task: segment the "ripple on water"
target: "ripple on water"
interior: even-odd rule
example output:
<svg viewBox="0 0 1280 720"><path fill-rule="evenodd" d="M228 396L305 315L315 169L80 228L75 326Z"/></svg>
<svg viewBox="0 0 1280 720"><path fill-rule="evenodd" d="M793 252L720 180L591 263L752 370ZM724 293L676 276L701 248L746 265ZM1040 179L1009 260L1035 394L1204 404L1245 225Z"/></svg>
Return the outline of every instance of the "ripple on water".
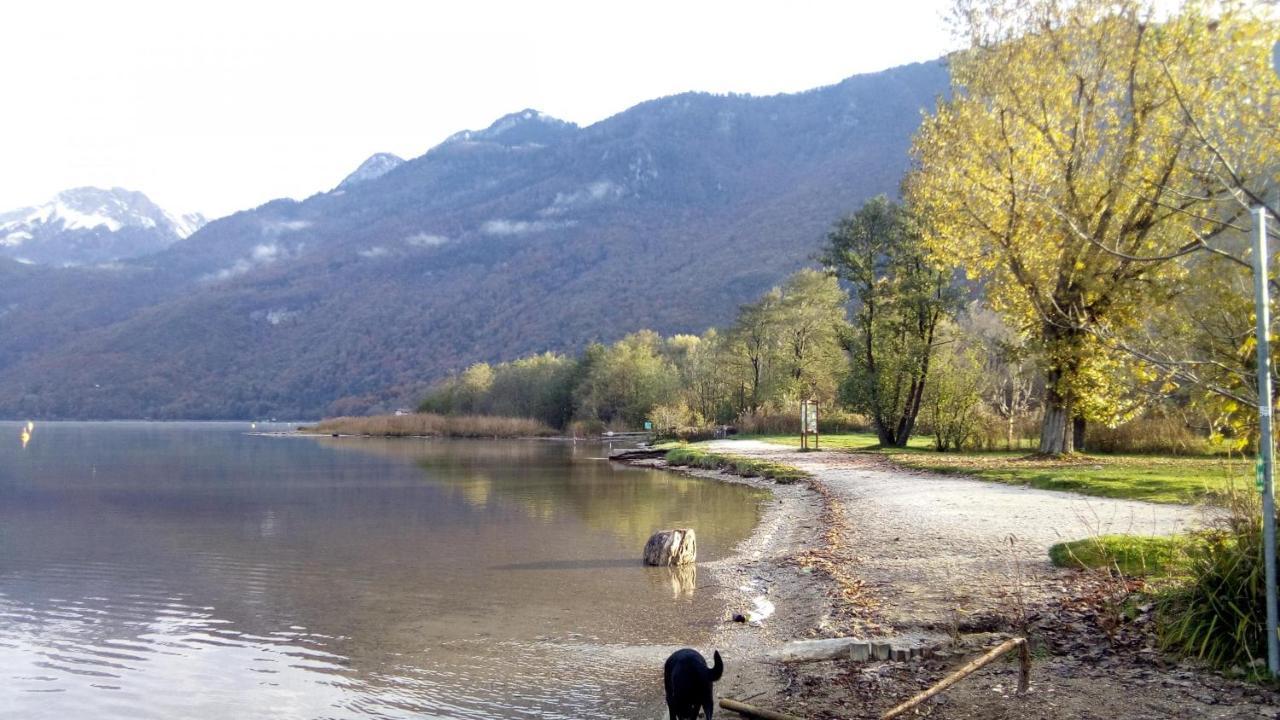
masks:
<svg viewBox="0 0 1280 720"><path fill-rule="evenodd" d="M19 480L39 503L24 509L0 502L3 539L26 538L0 560L0 715L28 720L186 718L610 718L646 714L660 691L659 666L671 648L600 644L611 641L664 642L683 628L691 645L707 615L693 602L692 589L630 561L654 525L705 526L708 555L735 542L753 523L752 501L724 488L593 463L585 474L539 459L550 445L484 443L450 451L445 443L386 445L386 455L367 455L306 443L289 443L291 456L275 462L268 455L286 443L246 446L241 439L206 454L189 452L185 444L166 456L155 434L129 449L128 463L112 470L102 463L91 485L75 486L73 464ZM419 446L447 450L420 465ZM739 529L717 536L713 528L723 521ZM496 452L493 458L471 457L477 447ZM258 532L269 514L274 532ZM0 494L12 488L0 476Z"/></svg>
<svg viewBox="0 0 1280 720"><path fill-rule="evenodd" d="M648 667L654 659L595 649L594 637L565 632L563 641L494 641L484 636L439 644L375 670L338 650L348 642L344 636L313 632L295 623L247 633L214 608L163 592L143 591L111 596L60 597L42 606L22 604L11 595L0 596L0 676L14 692L6 702L14 716L39 720L80 715L99 717L421 717L425 714L468 719L504 716L604 718L635 714L637 707L622 699L605 700L633 682L638 665ZM51 693L63 698L54 707L36 698ZM443 652L449 662L424 662L426 656ZM162 673L147 670L163 656ZM54 575L71 577L67 566L59 566Z"/></svg>

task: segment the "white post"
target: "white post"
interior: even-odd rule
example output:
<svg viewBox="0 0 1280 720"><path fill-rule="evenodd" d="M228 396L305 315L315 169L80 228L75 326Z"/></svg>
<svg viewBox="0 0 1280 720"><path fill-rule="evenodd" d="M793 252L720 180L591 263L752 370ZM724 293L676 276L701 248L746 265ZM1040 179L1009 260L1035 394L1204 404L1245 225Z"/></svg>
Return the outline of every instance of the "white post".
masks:
<svg viewBox="0 0 1280 720"><path fill-rule="evenodd" d="M1266 614L1268 666L1273 677L1280 675L1280 639L1277 635L1276 547L1273 472L1273 452L1271 367L1269 355L1269 286L1266 226L1266 208L1255 209L1257 230L1254 246L1254 277L1256 312L1257 370L1260 433L1259 446L1263 476L1263 520L1266 593Z"/></svg>

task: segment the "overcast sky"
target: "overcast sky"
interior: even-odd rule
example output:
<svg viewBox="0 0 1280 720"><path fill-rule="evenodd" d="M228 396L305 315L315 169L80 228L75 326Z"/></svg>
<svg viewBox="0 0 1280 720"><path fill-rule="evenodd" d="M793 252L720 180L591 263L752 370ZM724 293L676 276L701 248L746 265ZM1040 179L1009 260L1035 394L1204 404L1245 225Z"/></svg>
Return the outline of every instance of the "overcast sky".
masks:
<svg viewBox="0 0 1280 720"><path fill-rule="evenodd" d="M0 90L5 105L0 133L0 210L42 202L61 189L83 185L120 186L143 191L165 208L220 216L279 197L302 197L330 188L367 156L380 150L414 158L459 129L480 129L505 113L531 107L586 126L644 100L687 90L765 94L803 90L857 74L937 57L953 46L943 17L949 0L898 0L894 2L606 2L382 2L367 0L340 2L121 2L41 0L0 5Z"/></svg>

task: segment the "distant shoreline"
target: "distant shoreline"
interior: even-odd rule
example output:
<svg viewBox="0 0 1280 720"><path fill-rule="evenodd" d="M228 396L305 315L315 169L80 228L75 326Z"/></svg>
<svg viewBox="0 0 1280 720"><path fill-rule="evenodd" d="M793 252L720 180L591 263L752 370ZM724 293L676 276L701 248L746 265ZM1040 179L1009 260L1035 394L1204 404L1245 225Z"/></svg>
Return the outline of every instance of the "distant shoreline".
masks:
<svg viewBox="0 0 1280 720"><path fill-rule="evenodd" d="M427 413L329 418L310 426L299 426L297 432L301 434L380 437L435 437L505 439L546 438L557 436L557 431L536 420L525 418L473 415L443 415Z"/></svg>

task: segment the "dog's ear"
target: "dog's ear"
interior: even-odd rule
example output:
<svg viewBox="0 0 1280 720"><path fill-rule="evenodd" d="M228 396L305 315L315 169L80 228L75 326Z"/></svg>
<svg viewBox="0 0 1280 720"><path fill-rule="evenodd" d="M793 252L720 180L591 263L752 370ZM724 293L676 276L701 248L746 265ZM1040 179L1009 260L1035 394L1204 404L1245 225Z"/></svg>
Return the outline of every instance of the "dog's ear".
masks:
<svg viewBox="0 0 1280 720"><path fill-rule="evenodd" d="M720 681L725 667L718 650L713 653L713 666L711 669L710 678L712 682Z"/></svg>

